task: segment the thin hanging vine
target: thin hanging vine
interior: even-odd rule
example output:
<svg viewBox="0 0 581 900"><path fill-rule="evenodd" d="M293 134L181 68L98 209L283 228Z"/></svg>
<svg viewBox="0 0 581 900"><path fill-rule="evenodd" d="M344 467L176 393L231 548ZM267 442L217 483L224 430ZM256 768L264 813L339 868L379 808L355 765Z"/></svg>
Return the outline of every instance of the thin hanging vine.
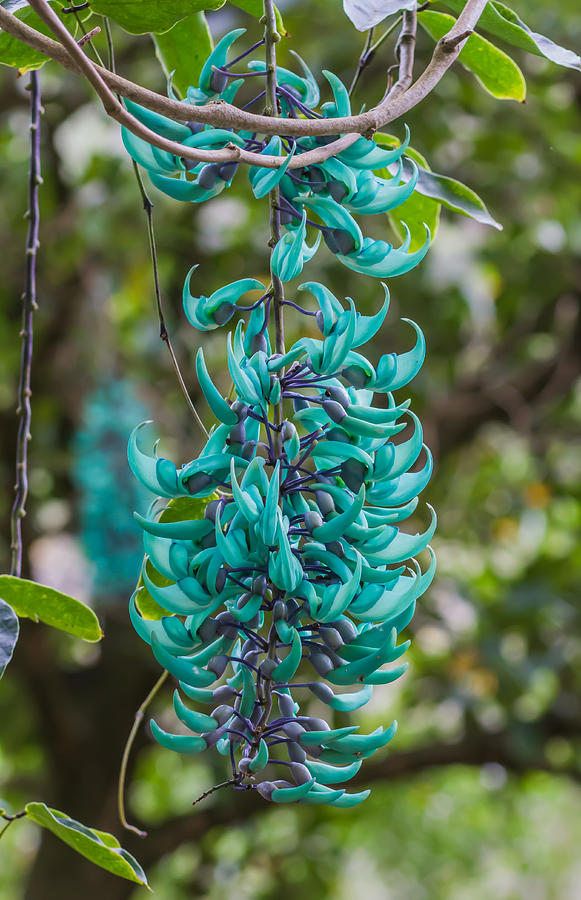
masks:
<svg viewBox="0 0 581 900"><path fill-rule="evenodd" d="M28 196L25 280L22 298L21 357L18 391L18 428L16 454L16 473L15 496L11 512L11 554L10 575L21 577L23 557L22 522L26 512L26 503L28 492L28 446L31 434L32 409L31 404L31 376L32 370L34 313L37 308L36 266L39 243L40 212L39 205L39 188L41 181L40 127L42 108L39 72L33 71L29 77L30 105L30 156L28 186Z"/></svg>

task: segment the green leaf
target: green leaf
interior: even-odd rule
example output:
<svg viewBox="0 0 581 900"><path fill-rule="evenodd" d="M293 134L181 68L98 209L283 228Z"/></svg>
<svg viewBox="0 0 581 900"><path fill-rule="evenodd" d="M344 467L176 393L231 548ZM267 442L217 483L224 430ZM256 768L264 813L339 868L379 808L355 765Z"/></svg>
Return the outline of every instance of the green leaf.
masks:
<svg viewBox="0 0 581 900"><path fill-rule="evenodd" d="M492 217L483 201L473 190L458 180L420 168L418 183L416 190L428 197L436 199L444 206L454 211L467 216L483 224L502 230L502 225Z"/></svg>
<svg viewBox="0 0 581 900"><path fill-rule="evenodd" d="M397 235L403 240L406 235L404 224L408 227L411 237L410 251L414 252L424 244L426 237L424 224L428 226L433 241L436 235L439 223L441 203L422 193L416 188L411 196L404 202L387 214L391 225ZM376 142L382 146L395 147L399 146L400 142L395 136L378 133L375 137ZM430 171L426 158L416 150L408 146L406 156L414 160L418 165ZM376 172L380 177L387 178L393 174L385 168Z"/></svg>
<svg viewBox="0 0 581 900"><path fill-rule="evenodd" d="M217 499L217 495L213 494L205 498L180 497L170 500L167 506L160 515L159 521L166 523L179 521L194 520L203 518L206 505L212 500ZM163 609L154 599L144 585L142 575L140 575L136 588L139 592L135 599L137 607L143 617L152 620L158 620L169 614L167 610ZM148 575L156 586L163 587L174 583L158 572L148 560L146 564Z"/></svg>
<svg viewBox="0 0 581 900"><path fill-rule="evenodd" d="M136 606L143 617L150 620L159 620L170 613L158 604L151 595L147 588L145 587L142 574L140 574L136 588L138 592L135 597ZM147 569L147 573L149 577L157 587L166 587L174 583L162 575L155 569L148 559L145 564Z"/></svg>
<svg viewBox="0 0 581 900"><path fill-rule="evenodd" d="M180 521L189 521L201 519L204 515L205 509L209 502L218 499L218 494L213 494L207 497L198 498L183 496L170 500L167 506L160 515L159 521L163 523L168 523Z"/></svg>
<svg viewBox="0 0 581 900"><path fill-rule="evenodd" d="M0 29L0 63L9 66L14 67L23 72L40 68L48 61L48 57L18 40ZM21 21L45 35L53 37L52 31L28 5L14 0L5 0L0 5L13 14ZM59 16L72 34L76 34L77 24L72 15ZM51 2L50 6L58 13L64 4L58 2Z"/></svg>
<svg viewBox="0 0 581 900"><path fill-rule="evenodd" d="M50 587L31 581L8 575L0 575L0 594L12 607L19 616L29 618L36 622L40 621L44 623L90 642L99 641L103 636L97 617L91 608L83 603Z"/></svg>
<svg viewBox="0 0 581 900"><path fill-rule="evenodd" d="M133 34L153 33L160 34L169 30L179 21L195 13L202 12L209 9L214 10L220 8L226 0L91 0L91 8L95 13L106 16L120 25L127 31Z"/></svg>
<svg viewBox="0 0 581 900"><path fill-rule="evenodd" d="M510 57L481 35L473 34L468 38L458 57L459 61L474 74L483 87L497 99L509 99L524 102L526 95L526 85L524 77L519 67ZM418 21L436 42L446 35L456 20L451 15L431 11L425 11L418 14Z"/></svg>
<svg viewBox="0 0 581 900"><path fill-rule="evenodd" d="M574 69L581 70L581 57L576 53L557 44L545 36L531 30L512 9L499 2L489 2L485 8L479 20L477 27L486 31L514 46L539 56L543 56L555 64ZM446 6L456 12L460 12L464 5L464 0L442 0Z"/></svg>
<svg viewBox="0 0 581 900"><path fill-rule="evenodd" d="M41 802L31 802L26 805L27 818L50 831L77 852L97 865L113 874L149 888L146 876L138 862L125 850L120 845L113 835L87 827L55 809L51 809Z"/></svg>
<svg viewBox="0 0 581 900"><path fill-rule="evenodd" d="M170 30L160 34L152 35L156 49L156 53L167 77L173 72L172 83L182 96L186 95L187 90L190 85L197 85L202 67L213 48L212 38L204 13L200 12L183 19L175 24Z"/></svg>
<svg viewBox="0 0 581 900"><path fill-rule="evenodd" d="M19 635L19 621L17 616L11 606L0 598L0 678L1 678L7 665L10 661Z"/></svg>
<svg viewBox="0 0 581 900"><path fill-rule="evenodd" d="M412 147L407 147L406 154L418 164L419 176L415 191L410 200L412 200L419 194L436 201L440 204L453 211L469 217L483 224L502 230L502 225L492 217L482 199L469 187L457 180L431 171L425 157ZM373 139L382 146L395 147L400 143L396 137L378 132ZM390 218L398 214L405 204L390 212ZM426 223L430 226L429 220L425 219Z"/></svg>
<svg viewBox="0 0 581 900"><path fill-rule="evenodd" d="M422 247L426 239L425 224L429 228L432 240L435 238L439 223L441 204L416 191L398 207L387 215L394 230L402 241L406 236L405 225L411 234L410 252L414 252Z"/></svg>
<svg viewBox="0 0 581 900"><path fill-rule="evenodd" d="M264 15L264 5L263 0L231 0L232 4L238 7L249 14L259 19ZM283 35L287 34L280 11L275 5L276 22L278 31Z"/></svg>

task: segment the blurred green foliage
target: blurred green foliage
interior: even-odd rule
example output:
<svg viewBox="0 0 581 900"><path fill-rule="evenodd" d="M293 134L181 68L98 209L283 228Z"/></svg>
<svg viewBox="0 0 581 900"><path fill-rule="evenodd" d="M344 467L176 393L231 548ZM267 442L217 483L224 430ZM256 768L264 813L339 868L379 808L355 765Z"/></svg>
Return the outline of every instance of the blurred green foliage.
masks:
<svg viewBox="0 0 581 900"><path fill-rule="evenodd" d="M410 625L412 663L400 689L381 690L363 726L398 716L401 731L372 777L380 782L356 815L316 809L247 810L220 792L192 814L191 800L222 777L221 763L189 763L151 746L146 736L139 748L130 798L135 815L152 827L149 840L130 848L147 867L152 886L164 900L248 898L254 900L340 900L357 893L376 900L571 899L579 895L581 731L579 614L581 507L581 83L579 74L515 51L528 83L527 104L494 100L458 65L408 119L414 145L434 170L473 186L505 230L498 232L443 210L438 237L423 266L392 284L392 310L376 350L403 350L410 337L399 316L414 318L428 336L428 360L413 389L438 466L425 497L437 508L439 577ZM178 461L191 457L200 443L158 336L144 219L136 186L117 132L80 81L49 64L42 71L45 118L43 165L40 295L33 388L34 419L27 537L32 575L46 546L60 587L79 539L82 498L72 480L71 440L79 428L86 399L105 377L128 380L159 425L163 450ZM66 812L115 829L112 796L121 749L136 707L156 677L126 626L126 586L108 612L104 648L79 649L65 638L49 635L41 657L61 693L75 679L85 686L96 672L110 700L86 717L73 690L63 701L81 755L67 757L42 715L38 685L22 671L39 639L30 630L2 682L0 793L14 809L35 794L51 803L66 790L55 773L59 758L79 784ZM265 278L267 227L264 204L252 201L242 177L230 191L202 207L180 207L152 191L168 324L194 397L193 361L199 338L180 310L182 280L194 262L199 294L243 276ZM5 489L0 514L6 523L11 494L27 156L26 97L22 82L3 69L0 132L2 278L0 282L0 429L7 439L0 460ZM282 42L281 60L294 46L316 71L327 67L349 82L363 39L337 14L337 0L299 1L282 8L291 38ZM0 897L19 899L33 870L39 837L29 825L15 824L0 845ZM539 0L530 11L515 3L531 27L574 49L581 44L581 9L574 0ZM308 272L369 314L382 301L378 285L334 265L331 254L321 251ZM163 92L166 83L149 40L115 32L118 67L130 77ZM119 736L113 744L100 808L85 816L80 770L94 777L104 715ZM393 62L393 41L384 45L358 84L354 107L380 99L386 67ZM215 35L242 22L255 37L256 22L228 4L208 17ZM229 388L220 337L203 336L206 357L225 393ZM189 844L176 839L175 816L203 817L199 834L185 831ZM135 679L135 699L113 691L105 673ZM92 873L75 868L70 897L86 894ZM419 35L417 70L428 60L434 42ZM65 898L65 892L41 894L31 880L26 900ZM388 239L388 225L370 219L367 232ZM287 316L288 341L298 338L298 317Z"/></svg>

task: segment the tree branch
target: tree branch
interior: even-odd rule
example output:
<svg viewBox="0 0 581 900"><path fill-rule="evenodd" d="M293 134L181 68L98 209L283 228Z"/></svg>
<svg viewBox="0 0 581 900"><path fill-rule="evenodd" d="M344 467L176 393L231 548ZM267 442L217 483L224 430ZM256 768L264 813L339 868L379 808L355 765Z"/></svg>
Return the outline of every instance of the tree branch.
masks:
<svg viewBox="0 0 581 900"><path fill-rule="evenodd" d="M264 156L236 147L213 151L201 151L163 138L145 127L118 102L112 91L145 107L179 121L190 122L194 108L197 121L218 127L254 131L264 134L276 134L279 127L271 117L251 114L224 102L211 102L204 106L194 107L190 104L170 99L142 87L90 62L45 0L31 0L31 5L63 42L65 47L28 26L0 6L0 28L54 60L67 69L85 74L99 95L109 115L137 136L168 152L194 161L215 162L237 161L268 168L278 168L286 159L281 156ZM391 92L386 94L379 105L359 115L341 118L303 119L285 119L285 134L296 137L336 134L341 133L342 137L324 146L296 156L290 163L290 169L317 164L347 148L362 134L369 136L388 123L397 119L420 103L436 86L457 57L465 36L474 29L488 0L469 0L449 32L437 43L430 63L416 82L394 97Z"/></svg>
<svg viewBox="0 0 581 900"><path fill-rule="evenodd" d="M411 86L413 79L413 68L415 53L417 26L417 11L414 9L403 13L403 26L396 45L396 54L399 64L399 71L398 80L389 92L388 97L390 101L402 94Z"/></svg>

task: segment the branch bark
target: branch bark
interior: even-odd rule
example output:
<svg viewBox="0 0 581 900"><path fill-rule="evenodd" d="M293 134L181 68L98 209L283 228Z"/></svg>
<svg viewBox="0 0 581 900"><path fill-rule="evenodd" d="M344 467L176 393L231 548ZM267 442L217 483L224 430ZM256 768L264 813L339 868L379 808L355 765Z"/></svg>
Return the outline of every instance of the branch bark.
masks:
<svg viewBox="0 0 581 900"><path fill-rule="evenodd" d="M147 108L179 121L191 121L194 109L197 121L217 127L254 131L268 135L276 134L279 127L270 116L250 114L224 102L212 102L199 107L164 97L91 63L44 0L31 0L31 5L63 42L64 46L28 26L0 6L0 28L72 71L85 74L101 98L108 113L135 135L168 152L194 161L215 162L237 161L268 168L278 168L286 159L281 156L264 156L235 147L216 151L200 151L163 138L141 125L115 98L113 91ZM340 138L326 145L299 155L290 162L290 169L317 164L345 149L356 141L360 135L370 136L386 124L397 119L416 106L432 91L460 53L462 42L475 27L488 0L469 0L450 30L436 45L431 61L417 81L395 96L389 91L377 106L359 115L339 118L285 120L285 134L295 137L342 134Z"/></svg>

